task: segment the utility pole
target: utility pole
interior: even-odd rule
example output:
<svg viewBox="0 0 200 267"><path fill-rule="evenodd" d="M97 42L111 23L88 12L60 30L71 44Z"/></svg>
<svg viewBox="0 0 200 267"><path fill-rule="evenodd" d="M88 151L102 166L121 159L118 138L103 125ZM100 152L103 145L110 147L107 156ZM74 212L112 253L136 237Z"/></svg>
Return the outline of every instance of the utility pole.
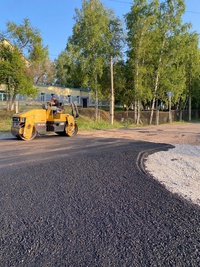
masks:
<svg viewBox="0 0 200 267"><path fill-rule="evenodd" d="M169 98L169 123L172 123L172 119L171 106L171 99L174 93L172 92L167 92L167 94Z"/></svg>
<svg viewBox="0 0 200 267"><path fill-rule="evenodd" d="M113 124L114 118L114 87L113 83L114 85L113 80L113 59L111 55L110 65L111 79L111 90L110 105L110 123Z"/></svg>

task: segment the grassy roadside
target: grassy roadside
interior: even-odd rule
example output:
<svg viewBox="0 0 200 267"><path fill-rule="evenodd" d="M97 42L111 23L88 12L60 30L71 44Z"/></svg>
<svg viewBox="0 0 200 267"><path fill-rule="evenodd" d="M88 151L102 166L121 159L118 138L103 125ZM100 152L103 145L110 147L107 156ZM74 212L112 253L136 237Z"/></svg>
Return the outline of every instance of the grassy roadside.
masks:
<svg viewBox="0 0 200 267"><path fill-rule="evenodd" d="M5 132L9 132L11 127L12 116L14 112L7 112L6 110L2 109L0 109L0 131Z"/></svg>
<svg viewBox="0 0 200 267"><path fill-rule="evenodd" d="M146 125L141 125L129 124L125 122L124 123L116 122L116 120L112 126L109 122L109 118L103 119L102 119L98 122L94 122L94 118L91 117L91 113L85 112L85 114L81 114L76 120L78 125L79 130L86 131L101 130L118 128L129 127L139 127L144 126ZM12 118L14 112L8 112L4 109L0 109L0 132L10 132L11 128ZM183 121L181 122L173 122L173 124L177 124L188 123L184 121ZM66 113L71 113L71 111L66 109ZM194 122L198 122L196 121L191 121Z"/></svg>
<svg viewBox="0 0 200 267"><path fill-rule="evenodd" d="M110 129L122 127L125 126L120 123L116 122L112 123L114 124L112 125L108 122L104 120L99 121L101 122L96 122L92 119L86 116L81 115L76 119L79 129L82 130L95 130L106 129Z"/></svg>
<svg viewBox="0 0 200 267"><path fill-rule="evenodd" d="M106 129L117 128L127 126L127 124L118 123L116 122L112 125L108 122L104 120L102 120L99 122L94 122L94 119L91 118L87 116L81 115L76 119L79 129L80 130L93 130ZM0 132L10 132L12 120L12 117L14 112L7 112L6 110L0 109Z"/></svg>

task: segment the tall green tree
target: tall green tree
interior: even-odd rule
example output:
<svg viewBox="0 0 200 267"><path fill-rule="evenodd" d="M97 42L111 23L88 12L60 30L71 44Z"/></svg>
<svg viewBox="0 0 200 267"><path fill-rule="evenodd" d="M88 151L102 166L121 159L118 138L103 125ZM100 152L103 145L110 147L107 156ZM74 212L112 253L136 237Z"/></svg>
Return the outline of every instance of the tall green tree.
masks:
<svg viewBox="0 0 200 267"><path fill-rule="evenodd" d="M132 70L130 67L129 62L125 62L123 59L115 64L114 72L115 76L114 82L115 92L115 100L116 104L121 104L125 107L126 111L126 115L128 118L128 112L131 106L133 105L134 101L133 86L134 86L132 78Z"/></svg>
<svg viewBox="0 0 200 267"><path fill-rule="evenodd" d="M200 51L199 47L198 34L194 32L192 33L187 33L184 38L185 42L185 55L184 59L185 75L186 79L185 92L188 97L188 102L189 115L188 119L191 120L192 101L196 102L195 103L194 107L197 108L200 101L199 94L200 96L200 88L199 84L200 78Z"/></svg>
<svg viewBox="0 0 200 267"><path fill-rule="evenodd" d="M149 94L147 85L149 84L145 82L145 76L147 80L148 65L146 64L147 60L147 53L151 45L151 41L152 33L155 29L155 24L157 19L158 7L158 0L152 1L149 5L149 1L145 0L135 0L131 8L131 10L126 16L127 35L128 49L127 55L128 57L128 63L130 70L130 76L129 80L132 79L132 95L130 95L133 101L137 102L136 106L139 108L135 109L135 113L137 110L136 121L138 125L140 118L140 104L142 99L148 98Z"/></svg>
<svg viewBox="0 0 200 267"><path fill-rule="evenodd" d="M67 51L62 51L59 55L55 63L56 69L56 73L55 80L56 84L58 84L62 86L71 86L72 82L71 76L70 73L70 69L68 56L66 52Z"/></svg>
<svg viewBox="0 0 200 267"><path fill-rule="evenodd" d="M111 55L115 53L117 55L117 49L116 44L117 36L115 33L117 32L112 29L116 29L116 20L113 14L110 10L106 9L101 1L97 0L83 0L81 10L76 9L75 24L73 28L73 35L69 38L67 46L67 52L71 60L72 69L77 71L77 67L81 74L82 80L82 86L89 88L94 92L95 98L95 117L97 120L98 110L98 101L99 95L101 91L101 86L100 82L103 72L104 68L109 64Z"/></svg>
<svg viewBox="0 0 200 267"><path fill-rule="evenodd" d="M40 30L32 26L30 21L28 18L24 18L21 24L17 25L15 22L9 21L6 24L7 28L4 36L14 45L19 49L22 54L26 56L30 63L29 73L34 76L34 83L38 83L43 82L47 80L47 82L53 82L55 73L54 63L50 61L49 56L48 50L48 46L44 46L40 31Z"/></svg>
<svg viewBox="0 0 200 267"><path fill-rule="evenodd" d="M4 84L7 85L7 110L13 110L14 108L14 104L16 97L18 94L31 96L35 96L37 93L36 89L33 86L33 78L28 72L28 68L26 64L24 63L24 59L19 51L15 46L11 47L2 43L1 42L0 49L0 84Z"/></svg>
<svg viewBox="0 0 200 267"><path fill-rule="evenodd" d="M132 73L133 85L133 92L139 108L140 105L138 100L141 99L145 102L145 97L148 102L152 98L150 125L152 122L156 100L165 97L166 99L166 92L171 91L174 93L173 97L175 101L179 98L183 91L185 86L184 55L183 34L187 29L187 25L183 25L181 18L185 10L184 0L166 0L161 2L156 0L149 1L145 0L136 0L126 18L128 33L128 55L130 67L133 71ZM137 124L138 122L139 116L137 116Z"/></svg>
<svg viewBox="0 0 200 267"><path fill-rule="evenodd" d="M79 60L75 60L73 59L71 54L70 54L66 51L62 51L58 57L56 61L56 83L61 85L64 86L68 86L78 88L80 88L86 84L88 80L83 69L82 68L81 61Z"/></svg>
<svg viewBox="0 0 200 267"><path fill-rule="evenodd" d="M31 60L35 61L39 58L44 56L44 51L42 43L42 38L39 30L31 25L30 21L28 18L24 18L21 24L17 25L17 24L9 20L6 24L7 28L4 34L7 39L20 50L21 53L25 55Z"/></svg>
<svg viewBox="0 0 200 267"><path fill-rule="evenodd" d="M176 91L177 85L179 88L183 86L184 78L181 74L181 65L179 65L179 61L178 48L177 44L179 43L181 34L183 27L181 18L185 11L185 5L184 0L164 0L160 5L156 26L155 33L156 41L156 45L154 45L155 52L153 58L154 63L153 66L153 73L154 77L153 82L153 99L152 103L150 121L150 125L152 122L153 116L156 100L160 86L160 82L162 75L168 73L165 75L165 79L169 75L169 71L176 74L170 77L170 86L167 91ZM167 78L166 80L165 86L169 81ZM178 78L179 74L179 85L177 83ZM174 68L176 68L174 73L173 70ZM180 83L182 79L182 86Z"/></svg>

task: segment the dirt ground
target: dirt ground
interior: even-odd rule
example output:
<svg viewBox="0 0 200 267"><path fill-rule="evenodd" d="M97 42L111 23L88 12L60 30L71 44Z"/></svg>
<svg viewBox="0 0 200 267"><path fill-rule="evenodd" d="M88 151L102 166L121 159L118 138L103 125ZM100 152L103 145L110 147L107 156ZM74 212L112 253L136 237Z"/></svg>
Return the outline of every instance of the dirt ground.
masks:
<svg viewBox="0 0 200 267"><path fill-rule="evenodd" d="M96 137L107 138L122 138L142 141L153 142L157 143L180 144L196 145L200 146L200 122L198 123L180 123L164 124L156 126L157 125L149 126L145 126L131 127L115 129L104 130L86 131L79 131L77 135L84 135ZM0 140L12 136L10 133L0 132Z"/></svg>
<svg viewBox="0 0 200 267"><path fill-rule="evenodd" d="M82 131L78 134L98 137L115 138L123 138L144 141L159 143L178 144L200 145L200 123L173 123L171 124L166 124L155 126L135 127L115 129L105 130L100 130L88 132L89 131Z"/></svg>

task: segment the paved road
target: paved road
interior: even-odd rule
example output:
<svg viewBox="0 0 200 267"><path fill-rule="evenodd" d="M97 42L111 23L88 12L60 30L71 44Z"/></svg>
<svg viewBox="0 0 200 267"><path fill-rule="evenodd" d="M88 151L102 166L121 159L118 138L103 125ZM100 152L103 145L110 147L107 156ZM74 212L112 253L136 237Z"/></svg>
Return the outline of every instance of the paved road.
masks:
<svg viewBox="0 0 200 267"><path fill-rule="evenodd" d="M30 142L26 142L11 138L0 140L0 197L1 223L0 234L1 238L0 265L6 267L14 266L37 267L64 267L109 267L154 266L195 267L200 266L199 247L200 230L199 225L200 209L168 191L156 181L142 171L142 155L155 149L166 149L165 145L152 143L110 138L89 138L85 136L78 135L73 138L52 136L46 137L39 137Z"/></svg>

